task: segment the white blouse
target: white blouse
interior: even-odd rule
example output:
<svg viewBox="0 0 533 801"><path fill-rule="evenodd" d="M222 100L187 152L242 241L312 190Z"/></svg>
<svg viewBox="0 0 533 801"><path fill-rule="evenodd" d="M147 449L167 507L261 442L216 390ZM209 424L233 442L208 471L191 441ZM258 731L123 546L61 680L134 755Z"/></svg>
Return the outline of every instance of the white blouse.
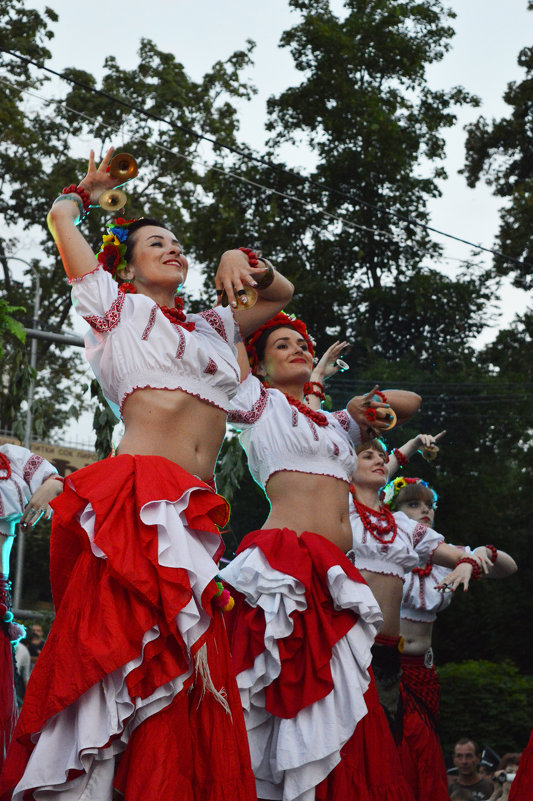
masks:
<svg viewBox="0 0 533 801"><path fill-rule="evenodd" d="M119 293L118 285L108 272L99 267L82 278L71 280L73 301L76 311L92 326L86 337L86 355L108 401L121 414L125 399L137 389L152 388L157 389L182 390L226 411L230 400L239 386L240 376L235 343L239 329L229 306L186 315L187 322L196 324L192 332L170 321L155 302L145 295Z"/></svg>
<svg viewBox="0 0 533 801"><path fill-rule="evenodd" d="M56 468L41 456L34 454L25 448L11 444L0 445L0 451L9 461L11 476L7 478L0 478L0 533L9 536L12 532L12 524L20 519L28 502L33 494L48 477L58 474ZM1 475L5 471L0 471Z"/></svg>
<svg viewBox="0 0 533 801"><path fill-rule="evenodd" d="M450 591L442 591L434 588L451 572L450 568L437 565L433 565L430 573L426 576L420 576L415 573L411 573L404 583L401 613L400 618L415 622L424 623L434 623L438 614L449 606L453 598L454 593ZM469 546L454 546L465 552L469 556L473 553Z"/></svg>
<svg viewBox="0 0 533 801"><path fill-rule="evenodd" d="M272 474L282 471L290 471L331 476L348 482L357 465L357 458L354 446L361 442L360 428L346 410L332 413L324 412L328 422L328 426L319 426L289 403L285 395L279 390L265 388L257 378L249 373L231 402L228 420L236 428L240 430L240 441L247 455L250 471L256 482L264 488Z"/></svg>
<svg viewBox="0 0 533 801"><path fill-rule="evenodd" d="M350 520L352 528L354 561L357 568L367 570L371 572L397 576L405 581L405 575L415 567L424 565L431 560L434 552L439 545L444 542L443 536L432 529L410 519L402 512L395 512L394 516L397 527L397 534L393 541L387 544L383 544L364 528L362 521L358 514L354 503L350 503Z"/></svg>

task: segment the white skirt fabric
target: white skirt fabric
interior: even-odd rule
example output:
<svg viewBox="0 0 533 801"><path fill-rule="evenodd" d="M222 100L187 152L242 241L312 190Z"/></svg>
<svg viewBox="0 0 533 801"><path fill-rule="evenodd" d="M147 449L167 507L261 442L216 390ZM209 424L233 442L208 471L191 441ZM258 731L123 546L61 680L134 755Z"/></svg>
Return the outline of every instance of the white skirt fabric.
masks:
<svg viewBox="0 0 533 801"><path fill-rule="evenodd" d="M381 611L368 585L351 579L340 564L329 567L326 574L327 588L335 609L349 609L359 616L352 628L333 646L330 665L334 687L329 694L299 710L294 717L277 717L265 709L265 688L278 678L282 668L278 646L280 640L290 636L293 630L293 615L307 608L306 591L302 583L290 574L272 568L260 547L251 546L241 553L221 572L224 580L243 595L247 604L263 611L265 622L264 651L257 656L251 667L236 674L242 702L258 796L285 801L313 801L316 787L340 761L340 752L367 711L364 696L370 682L371 647L382 620Z"/></svg>

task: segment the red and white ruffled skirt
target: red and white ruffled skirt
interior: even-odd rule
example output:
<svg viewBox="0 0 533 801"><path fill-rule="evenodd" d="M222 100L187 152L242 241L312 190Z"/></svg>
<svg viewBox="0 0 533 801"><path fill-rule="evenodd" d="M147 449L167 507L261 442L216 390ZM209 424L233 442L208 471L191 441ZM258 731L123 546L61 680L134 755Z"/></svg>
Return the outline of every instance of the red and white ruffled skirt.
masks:
<svg viewBox="0 0 533 801"><path fill-rule="evenodd" d="M243 539L234 560L221 572L237 600L233 611L227 618L232 655L244 712L258 797L288 801L345 801L351 797L364 801L400 801L412 798L403 780L396 750L369 671L373 640L383 617L374 596L354 566L336 546L316 533L305 532L299 537L293 530L256 530Z"/></svg>
<svg viewBox="0 0 533 801"><path fill-rule="evenodd" d="M218 528L227 521L228 505L202 481L162 457L121 455L82 469L68 477L64 492L54 503L54 521L51 544L51 581L57 616L31 678L2 776L2 789L16 801L60 798L64 801L111 801L114 786L129 801L201 801L253 801L255 792L238 692L233 675L222 613L211 603L218 590L214 582L222 546ZM206 663L213 684L208 686Z"/></svg>

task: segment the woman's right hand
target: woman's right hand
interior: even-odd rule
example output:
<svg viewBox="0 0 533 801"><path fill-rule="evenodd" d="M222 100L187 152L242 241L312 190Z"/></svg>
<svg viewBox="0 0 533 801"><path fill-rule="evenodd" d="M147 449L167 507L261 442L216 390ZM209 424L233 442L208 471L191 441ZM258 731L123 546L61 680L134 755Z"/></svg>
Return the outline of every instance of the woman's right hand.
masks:
<svg viewBox="0 0 533 801"><path fill-rule="evenodd" d="M86 176L80 181L79 185L89 192L91 205L98 205L98 199L104 191L112 189L122 184L124 180L111 177L107 169L114 152L114 148L110 147L106 153L100 165L96 168L95 155L94 150L90 150L88 169Z"/></svg>

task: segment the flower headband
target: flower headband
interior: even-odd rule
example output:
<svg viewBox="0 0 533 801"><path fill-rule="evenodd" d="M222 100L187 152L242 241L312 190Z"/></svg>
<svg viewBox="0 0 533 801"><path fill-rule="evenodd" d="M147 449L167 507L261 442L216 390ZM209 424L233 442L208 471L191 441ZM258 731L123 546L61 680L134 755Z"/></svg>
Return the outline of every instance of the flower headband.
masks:
<svg viewBox="0 0 533 801"><path fill-rule="evenodd" d="M134 219L126 220L123 218L116 218L107 227L108 233L103 236L101 248L97 256L98 261L106 271L110 272L116 281L118 277L117 273L126 268L125 254L126 250L126 243L129 233L129 226L138 220Z"/></svg>
<svg viewBox="0 0 533 801"><path fill-rule="evenodd" d="M428 489L431 493L433 497L433 506L436 507L438 496L434 489L425 481L416 477L412 478L408 477L398 477L386 485L380 492L380 498L384 504L388 506L392 511L395 508L397 496L402 489L409 485L420 485Z"/></svg>
<svg viewBox="0 0 533 801"><path fill-rule="evenodd" d="M252 372L256 372L258 360L256 345L263 333L277 327L288 327L293 329L299 333L306 342L312 356L314 356L314 341L308 333L306 325L294 315L283 312L279 312L254 332L246 341L246 348Z"/></svg>

